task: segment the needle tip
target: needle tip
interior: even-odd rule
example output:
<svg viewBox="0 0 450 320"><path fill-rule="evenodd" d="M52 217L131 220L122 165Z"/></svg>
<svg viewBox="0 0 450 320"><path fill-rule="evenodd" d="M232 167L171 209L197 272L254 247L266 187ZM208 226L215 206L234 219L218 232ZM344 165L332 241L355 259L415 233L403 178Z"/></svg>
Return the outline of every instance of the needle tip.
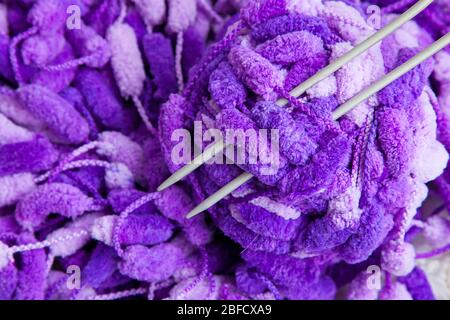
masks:
<svg viewBox="0 0 450 320"><path fill-rule="evenodd" d="M172 175L171 177L170 177L158 186L157 191L158 192L160 192L166 189L176 183L177 181L175 178L174 180Z"/></svg>
<svg viewBox="0 0 450 320"><path fill-rule="evenodd" d="M196 207L187 214L186 218L189 219L190 219L199 214L203 212L206 209L204 209L200 206L198 206Z"/></svg>
<svg viewBox="0 0 450 320"><path fill-rule="evenodd" d="M157 187L157 192L160 192L166 189L167 187L164 183L162 184L161 185Z"/></svg>

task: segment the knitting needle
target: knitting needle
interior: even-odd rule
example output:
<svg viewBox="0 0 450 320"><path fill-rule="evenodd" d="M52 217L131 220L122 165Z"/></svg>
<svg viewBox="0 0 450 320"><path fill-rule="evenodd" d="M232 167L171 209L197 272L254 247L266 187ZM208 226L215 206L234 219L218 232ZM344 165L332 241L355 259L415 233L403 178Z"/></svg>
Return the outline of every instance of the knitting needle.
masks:
<svg viewBox="0 0 450 320"><path fill-rule="evenodd" d="M205 151L194 159L190 164L185 166L181 168L177 171L170 177L161 184L157 189L158 192L162 191L167 188L179 181L202 165L202 164L206 162L212 158L218 153L224 149L224 143L222 139L212 145L207 147Z"/></svg>
<svg viewBox="0 0 450 320"><path fill-rule="evenodd" d="M374 94L381 90L394 81L445 47L450 44L450 32L445 35L415 56L393 70L371 86L363 90L355 96L346 102L333 112L333 120L337 120ZM249 173L245 172L220 189L209 197L188 213L187 218L191 218L200 213L206 210L224 198L243 184L250 180L253 176Z"/></svg>
<svg viewBox="0 0 450 320"><path fill-rule="evenodd" d="M374 45L382 40L401 26L413 18L431 4L435 0L419 1L413 6L393 21L364 41L326 67L319 71L313 76L292 90L290 93L293 97L300 97L305 91L332 74L353 59L361 54ZM194 171L200 166L225 148L223 141L210 146L210 150L195 158L194 161L186 165L177 171L161 184L156 191L161 191L176 183ZM288 102L285 98L277 100L276 104L280 106L285 106Z"/></svg>

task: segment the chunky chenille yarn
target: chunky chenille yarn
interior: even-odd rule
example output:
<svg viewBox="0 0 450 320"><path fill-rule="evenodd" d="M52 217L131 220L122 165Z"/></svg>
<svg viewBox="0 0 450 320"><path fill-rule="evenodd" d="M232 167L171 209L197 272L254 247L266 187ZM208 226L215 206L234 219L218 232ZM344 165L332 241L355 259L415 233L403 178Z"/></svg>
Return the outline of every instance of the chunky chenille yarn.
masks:
<svg viewBox="0 0 450 320"><path fill-rule="evenodd" d="M287 299L334 298L336 289L327 271L339 262L350 265L359 264L374 256L385 271L396 276L406 276L415 267L415 249L405 239L420 206L427 196L427 183L437 178L444 170L449 155L437 137L436 114L432 106L433 96L428 80L433 70L433 61L427 61L380 92L376 97L362 104L332 127L327 126L332 111L339 105L429 44L432 38L414 22L409 23L379 45L375 46L311 89L296 103L287 108L275 105L274 101L376 31L365 22L364 8L340 2L306 1L310 6L280 1L254 1L243 7L240 22L246 26L229 50L225 50L213 61L216 66L202 86L196 87L204 96L204 108L196 108L198 102L182 101L197 118L208 116L220 128L249 128L280 129L280 167L277 173L268 177L261 174L259 166L241 165L242 169L255 175L258 180L241 187L248 189L243 193L237 193L210 210L218 226L225 234L245 248L244 263L248 269L270 279ZM315 265L319 270L304 283L292 283L291 278L279 279L264 265L278 259L292 259L293 255L308 262L300 270L305 271ZM237 176L240 172L222 165L210 168L206 165L198 175L202 188L197 192L209 194ZM402 34L418 38L414 43L401 44ZM278 265L288 273L292 264ZM390 21L395 15L389 13L384 22ZM169 102L163 108L173 109L173 104ZM268 289L262 285L259 294ZM432 151L433 158L424 159Z"/></svg>

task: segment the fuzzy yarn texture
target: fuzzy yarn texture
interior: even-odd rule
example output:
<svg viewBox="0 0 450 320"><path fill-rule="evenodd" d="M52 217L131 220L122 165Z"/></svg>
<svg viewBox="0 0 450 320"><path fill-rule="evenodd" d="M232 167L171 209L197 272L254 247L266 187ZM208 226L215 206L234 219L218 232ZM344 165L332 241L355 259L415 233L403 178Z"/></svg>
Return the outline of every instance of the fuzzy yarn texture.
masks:
<svg viewBox="0 0 450 320"><path fill-rule="evenodd" d="M0 299L35 300L177 299L184 300L292 300L421 300L450 299L450 166L450 49L446 47L334 122L331 115L339 106L450 31L450 0L438 0L409 22L297 98L289 97L290 91L392 21L414 2L397 0L20 0L0 2ZM191 137L198 131L212 139L189 143L189 154L213 142L210 128L226 137L228 131L277 132L278 144L269 139L255 147L245 137L236 143L248 161L241 162L224 152L231 162L208 162L176 184L158 193L157 187L184 164L174 159L180 130ZM190 219L185 216L198 204L245 171L255 177L203 213ZM80 271L80 287L72 290L66 285L73 265ZM80 7L81 17L72 16L65 11L71 4ZM373 17L373 5L380 6L380 17ZM280 97L289 100L285 107L275 104Z"/></svg>

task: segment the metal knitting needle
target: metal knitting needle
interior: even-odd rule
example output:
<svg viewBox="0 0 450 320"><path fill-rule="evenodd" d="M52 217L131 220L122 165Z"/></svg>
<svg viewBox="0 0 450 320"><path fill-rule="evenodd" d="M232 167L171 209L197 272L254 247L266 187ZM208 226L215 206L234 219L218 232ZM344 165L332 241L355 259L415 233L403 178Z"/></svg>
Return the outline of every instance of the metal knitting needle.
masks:
<svg viewBox="0 0 450 320"><path fill-rule="evenodd" d="M343 104L332 113L333 120L337 120L344 115L352 110L358 105L412 69L445 47L450 44L450 32L422 51L418 54L401 65L386 75L378 81L369 87L363 90L355 96ZM250 180L253 176L252 174L245 172L220 189L193 209L187 216L187 218L191 218L200 213L206 210L224 198L243 184Z"/></svg>
<svg viewBox="0 0 450 320"><path fill-rule="evenodd" d="M435 0L424 0L418 2L393 21L364 41L326 67L317 72L317 73L295 88L289 93L294 97L298 97L311 87L323 80L329 76L356 57L360 55L371 47L375 45L404 24L409 21L431 4ZM226 147L221 141L210 146L209 150L195 158L194 161L186 165L177 171L161 184L156 191L161 191L178 182L191 173ZM276 104L280 106L285 106L288 102L285 98L277 100Z"/></svg>
<svg viewBox="0 0 450 320"><path fill-rule="evenodd" d="M202 164L206 162L212 158L217 154L224 149L225 146L223 140L221 140L212 145L208 146L203 153L196 157L194 159L190 164L185 166L181 168L172 175L160 185L157 189L158 192L162 191L167 188L179 181L202 165Z"/></svg>

